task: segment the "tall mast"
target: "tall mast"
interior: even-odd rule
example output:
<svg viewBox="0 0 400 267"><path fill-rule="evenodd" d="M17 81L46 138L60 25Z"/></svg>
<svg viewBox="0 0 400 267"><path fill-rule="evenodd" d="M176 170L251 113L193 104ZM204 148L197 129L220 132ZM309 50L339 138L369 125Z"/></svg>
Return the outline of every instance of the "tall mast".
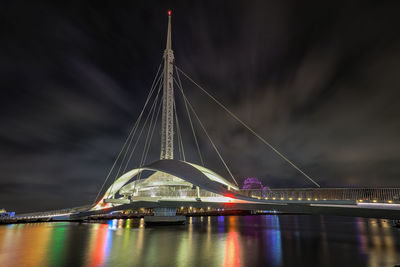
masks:
<svg viewBox="0 0 400 267"><path fill-rule="evenodd" d="M174 56L173 51L171 48L171 18L172 12L168 10L168 28L167 37L166 48L164 52L164 56L163 91L162 129L161 134L161 148L160 159L173 159L173 146L174 124L173 118L174 114L174 103L173 80L173 64Z"/></svg>

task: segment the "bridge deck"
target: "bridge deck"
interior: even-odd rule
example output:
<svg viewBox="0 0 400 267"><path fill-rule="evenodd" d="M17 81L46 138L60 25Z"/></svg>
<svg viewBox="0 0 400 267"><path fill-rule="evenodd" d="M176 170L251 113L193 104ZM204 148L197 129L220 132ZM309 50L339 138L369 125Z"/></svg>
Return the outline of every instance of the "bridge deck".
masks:
<svg viewBox="0 0 400 267"><path fill-rule="evenodd" d="M114 210L119 210L135 208L175 207L180 208L181 206L207 209L208 207L212 208L254 210L273 210L285 212L296 212L300 213L334 215L379 218L396 219L400 219L400 188L356 188L350 189L344 188L298 189L295 188L291 189L271 189L266 192L262 190L240 190L241 199L234 199L227 197L216 196L215 194L209 194L201 197L201 201L197 200L195 190L192 192L186 192L187 196L184 198L178 196L162 197L152 197L148 196L136 197L132 200L128 199L109 199L105 201L117 205L114 207L96 211L89 211L90 206L54 211L17 215L17 217L32 218L45 218L61 216L75 216L82 217L97 214L107 213Z"/></svg>

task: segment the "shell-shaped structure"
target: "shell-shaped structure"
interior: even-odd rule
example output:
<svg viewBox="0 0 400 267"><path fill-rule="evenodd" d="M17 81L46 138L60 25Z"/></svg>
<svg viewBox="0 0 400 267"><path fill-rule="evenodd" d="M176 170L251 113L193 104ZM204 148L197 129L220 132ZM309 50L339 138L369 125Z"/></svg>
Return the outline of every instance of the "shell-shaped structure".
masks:
<svg viewBox="0 0 400 267"><path fill-rule="evenodd" d="M235 191L240 189L239 188L215 172L204 167L184 161L169 159L164 159L152 163L143 167L131 170L120 177L108 188L102 200L106 199L115 198L118 196L130 194L131 196L138 192L142 191L158 189L163 187L169 189L165 194L173 193L178 188L191 188L195 186L202 190L221 195L231 194ZM155 173L145 179L134 179L144 171L152 171ZM160 179L160 177L170 177L166 179Z"/></svg>

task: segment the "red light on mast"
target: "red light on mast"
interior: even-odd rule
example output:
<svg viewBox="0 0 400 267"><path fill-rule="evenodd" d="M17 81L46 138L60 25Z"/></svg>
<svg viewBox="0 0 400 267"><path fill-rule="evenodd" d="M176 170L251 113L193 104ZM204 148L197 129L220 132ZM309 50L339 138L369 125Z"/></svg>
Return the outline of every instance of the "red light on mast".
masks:
<svg viewBox="0 0 400 267"><path fill-rule="evenodd" d="M172 11L170 10L168 10L167 14L168 12L168 16L171 16L172 15Z"/></svg>

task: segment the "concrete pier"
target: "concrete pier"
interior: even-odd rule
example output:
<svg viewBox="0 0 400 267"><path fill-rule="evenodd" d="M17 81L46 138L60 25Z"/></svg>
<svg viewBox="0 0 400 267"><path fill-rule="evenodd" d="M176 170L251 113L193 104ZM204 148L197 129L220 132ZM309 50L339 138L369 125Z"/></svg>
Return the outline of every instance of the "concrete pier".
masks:
<svg viewBox="0 0 400 267"><path fill-rule="evenodd" d="M186 216L180 216L176 215L176 208L155 208L154 211L154 216L144 216L144 221L146 225L162 225L181 224L185 224L186 220Z"/></svg>

